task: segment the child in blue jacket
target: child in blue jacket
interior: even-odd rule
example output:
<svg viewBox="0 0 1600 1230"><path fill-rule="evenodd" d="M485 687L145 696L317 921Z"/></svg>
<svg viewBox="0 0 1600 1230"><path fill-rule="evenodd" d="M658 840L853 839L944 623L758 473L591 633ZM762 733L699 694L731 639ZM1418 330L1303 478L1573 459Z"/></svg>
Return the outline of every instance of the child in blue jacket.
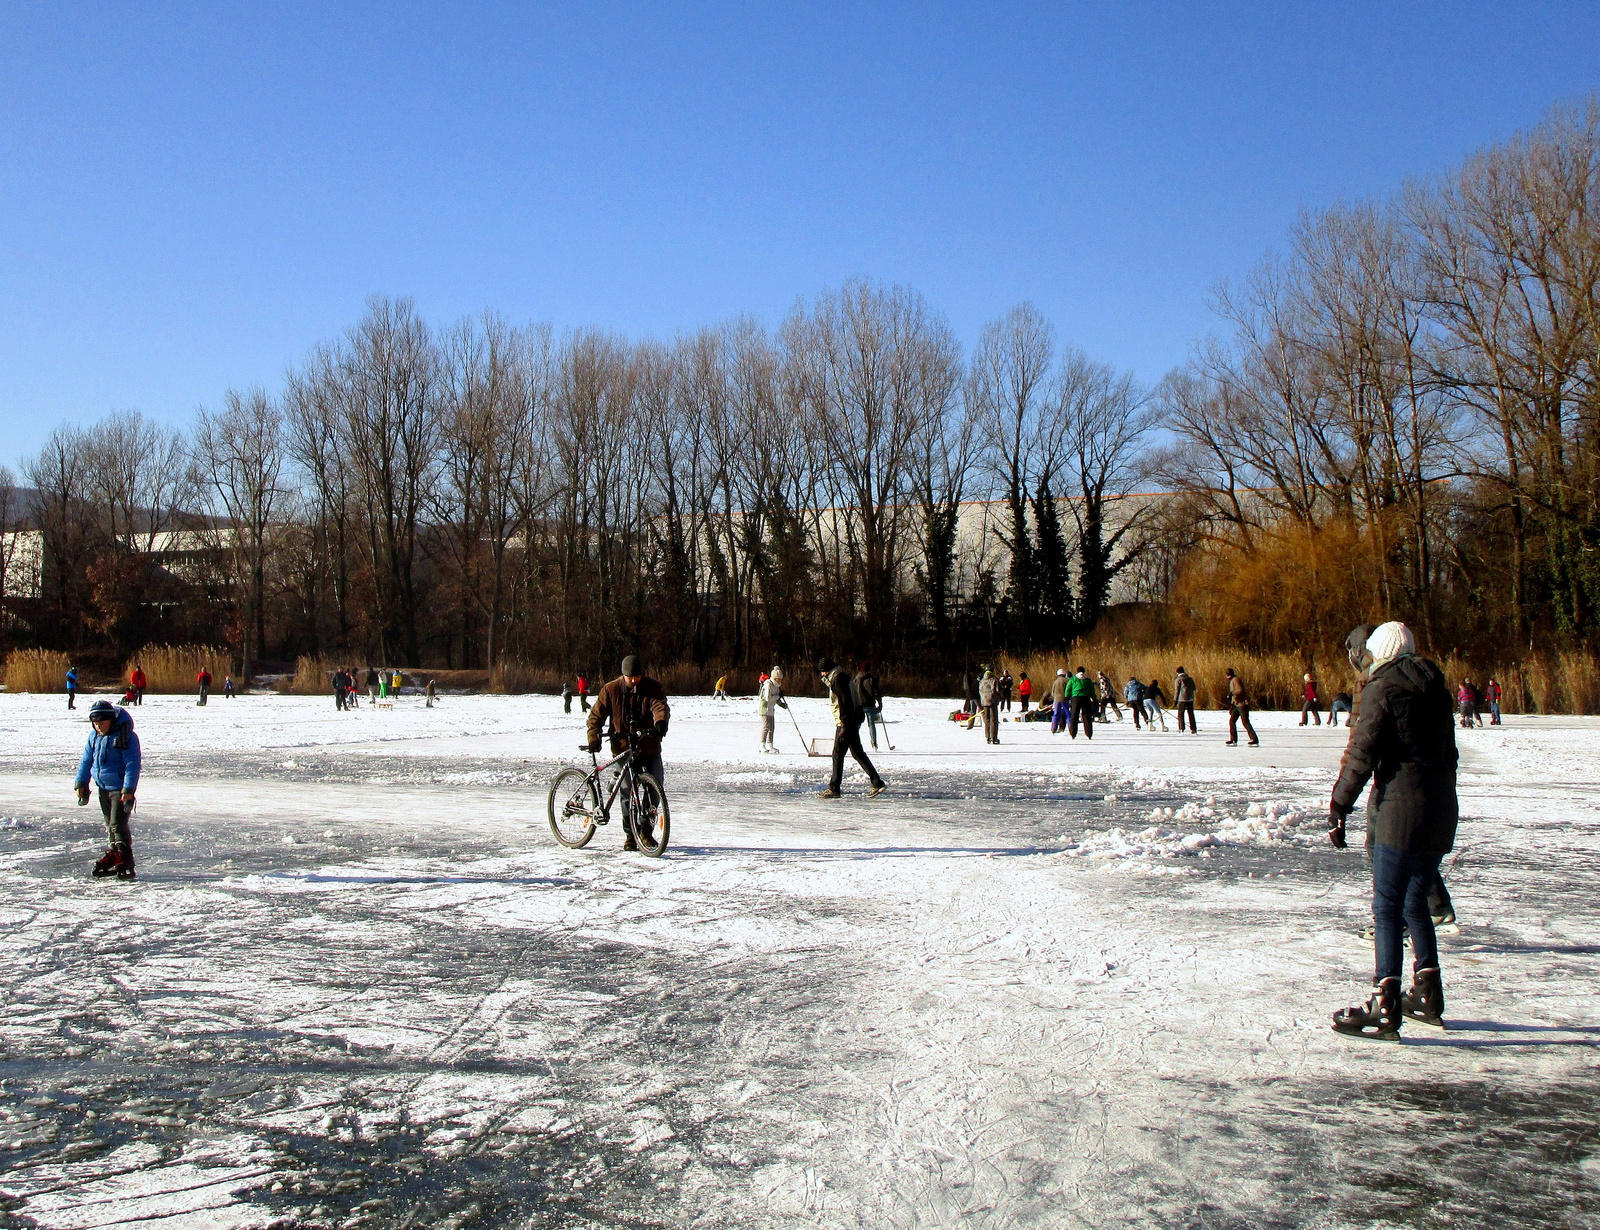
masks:
<svg viewBox="0 0 1600 1230"><path fill-rule="evenodd" d="M96 787L109 838L109 848L93 867L94 877L114 875L120 880L136 879L129 820L135 801L141 765L140 745L128 712L100 699L91 706L89 716L92 729L77 771L75 783L79 806L87 805L91 779Z"/></svg>

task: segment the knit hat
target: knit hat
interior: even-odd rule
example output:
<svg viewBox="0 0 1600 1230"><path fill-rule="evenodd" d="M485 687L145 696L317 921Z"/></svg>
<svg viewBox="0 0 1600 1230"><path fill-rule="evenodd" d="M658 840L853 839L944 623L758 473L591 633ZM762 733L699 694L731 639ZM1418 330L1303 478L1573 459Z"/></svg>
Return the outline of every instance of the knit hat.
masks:
<svg viewBox="0 0 1600 1230"><path fill-rule="evenodd" d="M1415 653L1415 642L1411 630L1400 621L1390 621L1377 627L1366 642L1366 650L1373 656L1372 671L1391 660Z"/></svg>
<svg viewBox="0 0 1600 1230"><path fill-rule="evenodd" d="M637 656L633 655L628 655L623 658L621 665L621 672L623 676L630 677L641 675L642 673Z"/></svg>

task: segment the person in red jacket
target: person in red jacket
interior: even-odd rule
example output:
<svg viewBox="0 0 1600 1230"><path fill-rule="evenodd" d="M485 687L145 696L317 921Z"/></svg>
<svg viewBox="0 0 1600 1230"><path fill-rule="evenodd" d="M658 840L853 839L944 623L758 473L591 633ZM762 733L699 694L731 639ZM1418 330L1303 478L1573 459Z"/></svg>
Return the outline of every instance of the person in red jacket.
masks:
<svg viewBox="0 0 1600 1230"><path fill-rule="evenodd" d="M1303 727L1307 724L1308 715L1313 719L1316 725L1320 727L1320 704L1318 696L1316 682L1310 673L1305 673L1303 677L1304 684L1303 693L1303 700L1299 725Z"/></svg>
<svg viewBox="0 0 1600 1230"><path fill-rule="evenodd" d="M577 691L580 702L581 712L588 712L590 708L589 693L586 676L580 674L577 678Z"/></svg>
<svg viewBox="0 0 1600 1230"><path fill-rule="evenodd" d="M133 704L141 705L144 692L147 686L147 677L140 664L136 662L130 676L130 689L133 695Z"/></svg>
<svg viewBox="0 0 1600 1230"><path fill-rule="evenodd" d="M1020 702L1020 711L1026 714L1034 687L1025 671L1020 673L1017 685L1017 692Z"/></svg>
<svg viewBox="0 0 1600 1230"><path fill-rule="evenodd" d="M208 667L203 665L196 678L198 690L198 705L204 707L207 703L207 699L212 682L212 676Z"/></svg>

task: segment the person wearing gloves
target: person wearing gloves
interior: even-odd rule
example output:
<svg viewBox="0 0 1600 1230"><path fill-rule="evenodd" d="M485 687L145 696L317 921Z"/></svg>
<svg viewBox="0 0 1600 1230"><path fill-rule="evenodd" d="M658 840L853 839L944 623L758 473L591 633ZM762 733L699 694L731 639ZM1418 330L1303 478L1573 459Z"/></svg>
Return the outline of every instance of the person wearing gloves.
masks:
<svg viewBox="0 0 1600 1230"><path fill-rule="evenodd" d="M758 710L761 720L761 749L763 753L776 753L775 740L775 716L777 708L788 708L782 686L784 675L781 667L775 665L770 675L761 683L758 694Z"/></svg>
<svg viewBox="0 0 1600 1230"><path fill-rule="evenodd" d="M1397 1039L1403 1014L1434 1025L1442 1024L1444 1000L1434 923L1429 908L1429 893L1439 879L1439 862L1453 847L1459 816L1456 749L1451 691L1438 665L1416 654L1413 633L1401 622L1388 622L1360 638L1367 625L1353 633L1348 645L1352 666L1368 678L1330 802L1329 837L1335 848L1346 849L1346 821L1369 779L1373 782L1367 809L1366 842L1372 861L1375 969L1373 994L1365 1004L1335 1012L1332 1026L1337 1032L1384 1039ZM1412 987L1402 995L1403 927L1410 929L1414 959Z"/></svg>
<svg viewBox="0 0 1600 1230"><path fill-rule="evenodd" d="M1120 723L1123 719L1122 711L1116 700L1116 689L1109 676L1103 671L1098 671L1096 678L1098 693L1098 719L1103 722L1107 720L1106 715L1108 709Z"/></svg>
<svg viewBox="0 0 1600 1230"><path fill-rule="evenodd" d="M832 771L828 788L820 793L820 798L840 798L844 756L848 751L866 773L871 783L869 794L875 796L887 788L861 745L860 730L864 716L855 698L849 671L837 665L832 658L825 657L817 663L818 671L829 693L831 711L837 727L832 755Z"/></svg>
<svg viewBox="0 0 1600 1230"><path fill-rule="evenodd" d="M101 699L92 705L89 712L91 730L74 780L79 807L88 804L91 782L96 788L109 839L108 849L93 866L94 877L114 876L125 881L136 878L129 820L135 802L141 767L140 743L128 711Z"/></svg>
<svg viewBox="0 0 1600 1230"><path fill-rule="evenodd" d="M665 787L662 741L668 732L670 710L664 690L658 681L645 675L642 664L636 655L631 654L622 659L620 676L604 685L588 712L587 723L588 751L598 753L601 746L602 727L609 717L612 754L619 754L628 748L630 731L640 732L635 764L636 770L652 775L664 793ZM638 850L636 835L630 825L625 832L624 850Z"/></svg>

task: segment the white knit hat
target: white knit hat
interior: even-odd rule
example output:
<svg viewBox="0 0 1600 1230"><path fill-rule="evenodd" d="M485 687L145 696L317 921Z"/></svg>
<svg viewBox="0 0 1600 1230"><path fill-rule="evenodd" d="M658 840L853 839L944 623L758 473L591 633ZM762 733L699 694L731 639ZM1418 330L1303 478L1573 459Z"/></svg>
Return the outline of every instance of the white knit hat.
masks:
<svg viewBox="0 0 1600 1230"><path fill-rule="evenodd" d="M1390 621L1377 627L1366 642L1366 649L1373 656L1372 670L1396 658L1415 653L1415 642L1411 630L1400 621Z"/></svg>

